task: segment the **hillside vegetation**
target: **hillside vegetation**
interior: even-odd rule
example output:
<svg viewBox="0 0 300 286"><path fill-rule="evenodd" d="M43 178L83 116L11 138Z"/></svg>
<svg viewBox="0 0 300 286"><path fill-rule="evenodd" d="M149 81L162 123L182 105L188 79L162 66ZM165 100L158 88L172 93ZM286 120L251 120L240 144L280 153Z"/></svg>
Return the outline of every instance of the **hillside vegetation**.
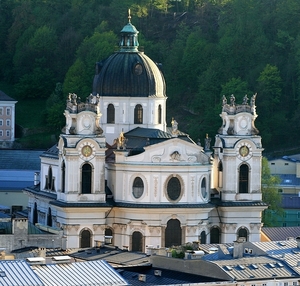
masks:
<svg viewBox="0 0 300 286"><path fill-rule="evenodd" d="M202 143L206 133L213 137L222 123L220 118L222 94L235 96L239 104L246 93L250 95L258 93L256 102L258 117L255 123L263 139L263 145L269 152L280 149L288 150L299 146L300 138L299 126L300 110L300 39L299 35L300 13L300 0L294 0L131 0L1 0L0 5L0 81L2 90L18 100L18 112L24 113L17 116L17 124L31 136L38 136L23 145L35 147L41 143L37 137L49 138L43 144L51 146L54 135L58 135L64 123L63 109L67 93L74 92L84 99L91 91L95 62L103 60L117 49L120 29L128 22L127 9L131 9L132 22L140 32L139 41L146 54L155 61L162 63L167 84L168 106L168 126L173 116L179 123L179 128L189 133L194 140L201 139Z"/></svg>

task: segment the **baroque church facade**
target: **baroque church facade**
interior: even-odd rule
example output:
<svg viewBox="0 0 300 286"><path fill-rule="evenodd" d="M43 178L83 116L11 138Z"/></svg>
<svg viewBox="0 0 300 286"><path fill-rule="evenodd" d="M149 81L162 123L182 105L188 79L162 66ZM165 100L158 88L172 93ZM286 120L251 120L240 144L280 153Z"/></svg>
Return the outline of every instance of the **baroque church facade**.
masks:
<svg viewBox="0 0 300 286"><path fill-rule="evenodd" d="M66 125L57 144L41 155L41 166L39 183L24 190L29 196L29 221L64 232L64 248L93 247L105 242L133 251L145 251L147 247L168 247L196 241L203 243L230 243L241 237L249 241L260 241L261 213L266 207L262 200L260 183L262 150L261 139L254 124L256 117L255 95L249 100L246 95L242 104L236 104L232 95L229 103L224 96L221 117L223 122L215 138L215 146L211 147L208 137L204 148L193 141L189 136L178 129L178 123L173 118L171 128L166 125L166 84L159 65L155 63L142 52L138 50L138 30L132 25L129 16L129 22L121 31L120 49L102 62L97 63L92 92L83 102L76 94L69 94L65 109Z"/></svg>

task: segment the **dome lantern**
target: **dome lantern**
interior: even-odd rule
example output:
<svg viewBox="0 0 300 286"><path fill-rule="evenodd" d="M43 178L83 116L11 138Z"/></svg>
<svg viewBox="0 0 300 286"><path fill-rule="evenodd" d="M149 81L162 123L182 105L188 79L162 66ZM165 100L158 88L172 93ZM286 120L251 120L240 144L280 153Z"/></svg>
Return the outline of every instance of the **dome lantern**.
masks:
<svg viewBox="0 0 300 286"><path fill-rule="evenodd" d="M125 52L134 52L138 51L138 45L139 47L138 39L138 35L139 31L135 28L135 26L131 24L131 20L130 9L128 11L128 22L123 28L121 31L120 51Z"/></svg>

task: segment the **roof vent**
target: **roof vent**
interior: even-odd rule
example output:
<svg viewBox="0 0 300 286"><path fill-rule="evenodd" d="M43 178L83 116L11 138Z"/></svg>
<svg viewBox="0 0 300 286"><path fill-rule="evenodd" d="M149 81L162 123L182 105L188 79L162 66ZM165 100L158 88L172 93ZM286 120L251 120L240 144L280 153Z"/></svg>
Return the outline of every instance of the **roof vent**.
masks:
<svg viewBox="0 0 300 286"><path fill-rule="evenodd" d="M5 271L0 270L0 277L6 277L6 275Z"/></svg>
<svg viewBox="0 0 300 286"><path fill-rule="evenodd" d="M30 265L34 265L45 264L45 258L41 257L28 257L30 258L26 258L26 260Z"/></svg>
<svg viewBox="0 0 300 286"><path fill-rule="evenodd" d="M162 271L160 270L155 270L154 273L155 276L161 276L162 275Z"/></svg>
<svg viewBox="0 0 300 286"><path fill-rule="evenodd" d="M139 274L138 276L138 280L144 282L146 282L146 275L144 274Z"/></svg>
<svg viewBox="0 0 300 286"><path fill-rule="evenodd" d="M232 267L231 267L228 265L227 264L224 268L228 271L232 271Z"/></svg>
<svg viewBox="0 0 300 286"><path fill-rule="evenodd" d="M52 257L52 260L56 263L70 263L71 259L71 257L69 256L56 256Z"/></svg>

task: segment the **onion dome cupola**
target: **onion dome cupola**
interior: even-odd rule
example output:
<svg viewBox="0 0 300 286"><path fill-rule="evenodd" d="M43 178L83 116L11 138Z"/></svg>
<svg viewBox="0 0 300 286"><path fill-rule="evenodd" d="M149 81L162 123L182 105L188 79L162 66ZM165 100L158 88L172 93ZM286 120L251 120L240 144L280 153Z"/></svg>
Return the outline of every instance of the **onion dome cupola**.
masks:
<svg viewBox="0 0 300 286"><path fill-rule="evenodd" d="M143 52L138 50L138 30L131 23L130 10L129 13L128 22L121 31L121 39L119 45L120 49L105 60L96 64L96 72L93 83L93 94L99 94L100 97L105 96L130 97L166 97L166 87L164 77L160 69L160 65L156 64L147 56Z"/></svg>

